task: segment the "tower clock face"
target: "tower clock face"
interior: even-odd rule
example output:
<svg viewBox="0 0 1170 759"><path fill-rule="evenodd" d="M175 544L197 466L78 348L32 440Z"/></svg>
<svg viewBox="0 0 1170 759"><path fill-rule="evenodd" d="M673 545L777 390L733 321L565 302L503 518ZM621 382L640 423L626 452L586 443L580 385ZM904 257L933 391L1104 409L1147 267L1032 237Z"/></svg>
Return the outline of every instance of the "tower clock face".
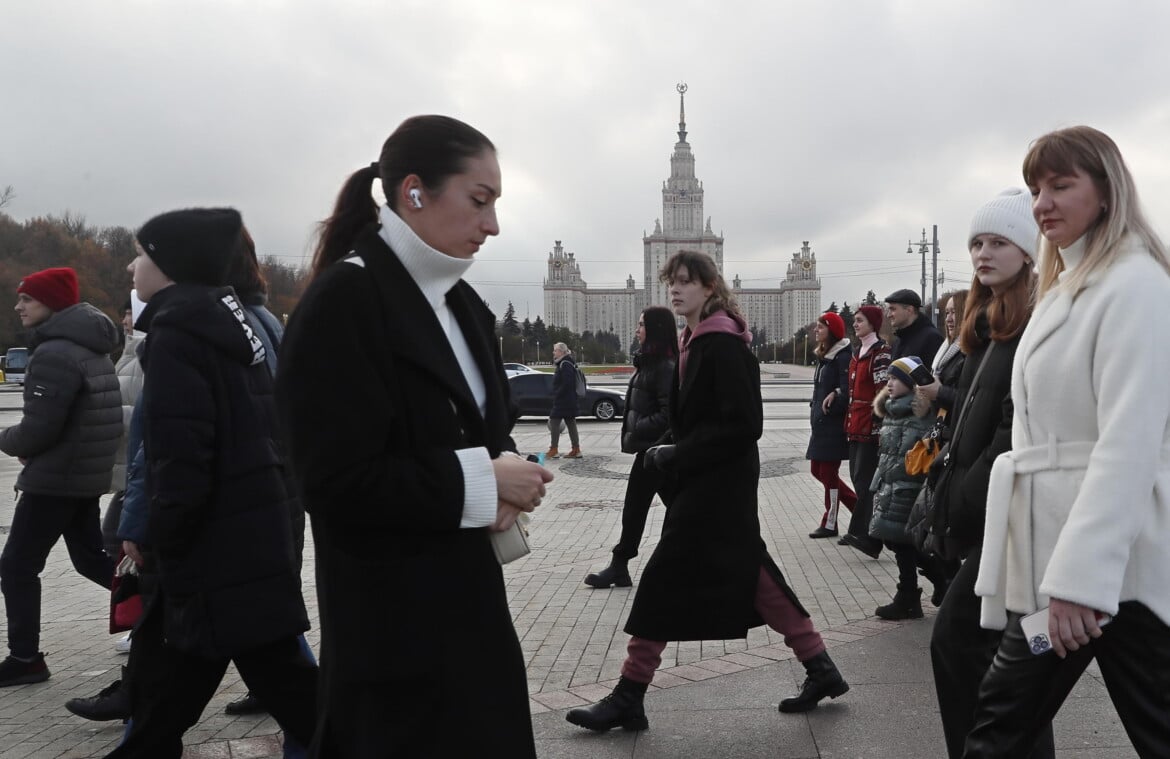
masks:
<svg viewBox="0 0 1170 759"><path fill-rule="evenodd" d="M810 271L812 268L812 263L809 259L802 262L802 268L806 271Z"/></svg>

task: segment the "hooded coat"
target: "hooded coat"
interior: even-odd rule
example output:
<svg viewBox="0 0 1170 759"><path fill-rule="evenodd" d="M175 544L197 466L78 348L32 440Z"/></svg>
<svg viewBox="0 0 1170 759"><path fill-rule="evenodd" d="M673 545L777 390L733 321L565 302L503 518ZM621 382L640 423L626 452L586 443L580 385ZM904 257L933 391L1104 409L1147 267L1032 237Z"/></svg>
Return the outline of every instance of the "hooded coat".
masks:
<svg viewBox="0 0 1170 759"><path fill-rule="evenodd" d="M914 409L915 394L911 393L894 398L890 396L888 387L881 390L873 404L874 413L881 419L879 447L879 460L870 489L874 494L873 513L869 527L870 537L894 543L911 543L910 537L906 532L906 525L916 497L925 480L925 475L909 475L905 468L906 455L934 425L933 416L919 416Z"/></svg>
<svg viewBox="0 0 1170 759"><path fill-rule="evenodd" d="M549 417L573 419L578 415L579 403L576 389L577 373L577 365L571 354L567 354L560 359L556 361L553 383L553 405Z"/></svg>
<svg viewBox="0 0 1170 759"><path fill-rule="evenodd" d="M110 489L116 452L122 435L123 418L119 385L109 353L118 346L118 329L106 315L88 303L80 303L59 311L29 331L30 358L25 378L23 416L19 423L0 432L0 451L27 460L16 481L15 489L34 494L86 499L104 494Z"/></svg>
<svg viewBox="0 0 1170 759"><path fill-rule="evenodd" d="M763 419L758 362L747 348L751 335L742 319L718 313L701 322L693 334L684 330L684 347L670 393L670 435L677 448L670 470L673 499L665 517L659 542L644 569L624 632L650 640L712 640L745 638L749 628L764 624L754 606L760 567L765 567L800 610L804 611L769 554L760 535L757 494L760 467L758 446Z"/></svg>
<svg viewBox="0 0 1170 759"><path fill-rule="evenodd" d="M149 498L148 540L157 558L160 588L154 602L164 603L164 628L168 643L185 652L210 658L230 657L270 642L297 635L309 627L294 556L290 522L290 482L276 434L276 412L264 346L248 324L242 307L232 290L177 283L154 294L137 325L148 333L142 358L145 375L142 399L147 494Z"/></svg>
<svg viewBox="0 0 1170 759"><path fill-rule="evenodd" d="M811 432L805 459L816 461L841 461L849 459L848 444L845 425L847 412L849 408L849 369L852 357L849 340L843 339L836 343L819 359L814 379L813 397L810 406L810 418ZM827 413L823 408L823 401L834 391L835 395Z"/></svg>

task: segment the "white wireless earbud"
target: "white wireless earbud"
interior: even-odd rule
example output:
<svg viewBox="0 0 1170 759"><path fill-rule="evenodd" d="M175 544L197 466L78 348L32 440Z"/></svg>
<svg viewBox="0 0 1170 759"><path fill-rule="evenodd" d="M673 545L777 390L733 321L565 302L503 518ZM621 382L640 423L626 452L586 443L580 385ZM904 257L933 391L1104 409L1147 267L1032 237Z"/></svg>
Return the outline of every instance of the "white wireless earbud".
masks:
<svg viewBox="0 0 1170 759"><path fill-rule="evenodd" d="M420 195L421 195L420 190L416 188L412 188L408 193L415 208L420 209L423 207Z"/></svg>

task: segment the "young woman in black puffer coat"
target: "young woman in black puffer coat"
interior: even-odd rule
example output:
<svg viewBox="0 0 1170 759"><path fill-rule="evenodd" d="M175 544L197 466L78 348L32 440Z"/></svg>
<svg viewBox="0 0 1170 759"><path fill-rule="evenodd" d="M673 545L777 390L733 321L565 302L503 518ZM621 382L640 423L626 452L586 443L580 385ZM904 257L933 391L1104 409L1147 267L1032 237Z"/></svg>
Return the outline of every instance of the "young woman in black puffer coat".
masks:
<svg viewBox="0 0 1170 759"><path fill-rule="evenodd" d="M644 464L645 451L663 437L668 428L669 395L677 359L677 333L674 314L666 307L654 306L646 309L640 317L637 330L640 352L634 356L635 372L629 383L621 438L622 452L635 454L629 477L622 514L622 531L609 566L599 572L589 574L584 582L594 588L629 587L633 583L628 571L628 561L636 556L655 493L669 506L669 494L665 487L665 476L660 470L646 468Z"/></svg>

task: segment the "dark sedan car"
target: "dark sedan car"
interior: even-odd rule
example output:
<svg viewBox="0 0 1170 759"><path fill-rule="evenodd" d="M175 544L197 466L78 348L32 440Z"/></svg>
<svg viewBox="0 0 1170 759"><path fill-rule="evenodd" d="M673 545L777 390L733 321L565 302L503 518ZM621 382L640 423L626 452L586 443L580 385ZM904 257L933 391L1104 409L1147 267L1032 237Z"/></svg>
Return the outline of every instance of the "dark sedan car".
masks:
<svg viewBox="0 0 1170 759"><path fill-rule="evenodd" d="M553 374L544 372L535 372L516 375L508 379L513 400L520 409L520 414L524 416L548 416L553 404ZM587 387L585 396L578 398L578 416L593 416L601 420L620 420L624 413L624 393L617 390L592 387Z"/></svg>

